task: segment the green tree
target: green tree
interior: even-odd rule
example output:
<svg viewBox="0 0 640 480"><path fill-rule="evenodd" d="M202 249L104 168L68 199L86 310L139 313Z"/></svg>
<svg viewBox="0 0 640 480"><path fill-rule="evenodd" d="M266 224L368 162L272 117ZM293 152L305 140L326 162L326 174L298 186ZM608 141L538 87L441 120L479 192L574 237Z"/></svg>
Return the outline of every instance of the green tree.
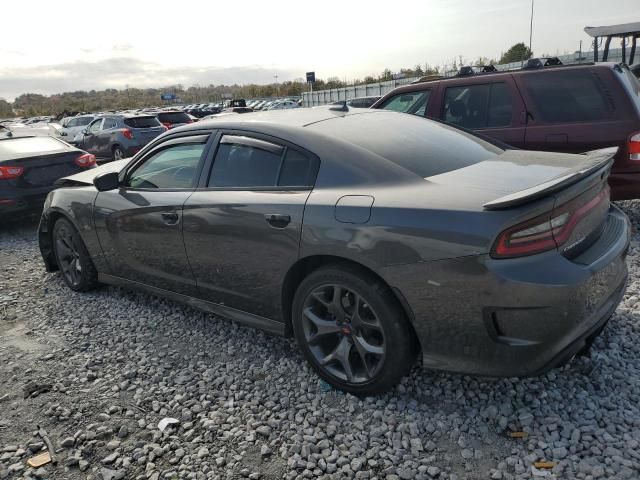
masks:
<svg viewBox="0 0 640 480"><path fill-rule="evenodd" d="M10 103L3 99L0 99L0 118L13 117L14 115L12 107Z"/></svg>
<svg viewBox="0 0 640 480"><path fill-rule="evenodd" d="M498 64L503 64L527 60L532 57L533 53L523 42L521 42L514 45L507 50L501 57Z"/></svg>

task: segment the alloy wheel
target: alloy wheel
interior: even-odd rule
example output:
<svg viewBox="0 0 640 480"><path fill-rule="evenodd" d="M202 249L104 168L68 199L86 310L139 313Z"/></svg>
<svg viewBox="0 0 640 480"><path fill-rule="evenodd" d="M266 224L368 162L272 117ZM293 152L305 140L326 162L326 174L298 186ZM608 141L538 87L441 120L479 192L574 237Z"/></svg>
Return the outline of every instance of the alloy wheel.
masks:
<svg viewBox="0 0 640 480"><path fill-rule="evenodd" d="M121 149L120 148L116 148L115 150L114 148L114 159L116 160L120 160L124 158L124 155Z"/></svg>
<svg viewBox="0 0 640 480"><path fill-rule="evenodd" d="M56 249L59 266L67 280L71 284L75 286L79 285L82 279L82 267L80 259L80 254L74 233L65 225L58 229L56 239Z"/></svg>
<svg viewBox="0 0 640 480"><path fill-rule="evenodd" d="M342 285L330 284L316 288L305 299L303 310L302 328L307 345L318 365L335 377L353 384L365 383L373 379L379 372L383 365L386 353L385 338L381 322L373 308L358 292Z"/></svg>

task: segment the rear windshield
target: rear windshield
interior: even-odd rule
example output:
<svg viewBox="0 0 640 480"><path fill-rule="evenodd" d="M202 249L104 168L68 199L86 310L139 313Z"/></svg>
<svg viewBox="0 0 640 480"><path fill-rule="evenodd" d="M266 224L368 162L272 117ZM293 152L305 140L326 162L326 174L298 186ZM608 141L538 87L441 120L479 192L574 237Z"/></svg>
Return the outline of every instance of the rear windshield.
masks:
<svg viewBox="0 0 640 480"><path fill-rule="evenodd" d="M162 122L175 124L176 123L186 123L190 121L189 117L186 113L180 112L163 112L158 114L158 119Z"/></svg>
<svg viewBox="0 0 640 480"><path fill-rule="evenodd" d="M463 168L500 155L503 150L473 135L449 126L420 117L401 113L372 111L371 113L356 114L312 124L307 127L328 135L340 138L377 154L424 178Z"/></svg>
<svg viewBox="0 0 640 480"><path fill-rule="evenodd" d="M567 70L552 72L537 72L526 75L525 80L526 87L535 104L537 110L543 121L551 123L584 122L605 120L610 118L615 108L613 104L612 95L607 91L603 81L596 72L586 69Z"/></svg>
<svg viewBox="0 0 640 480"><path fill-rule="evenodd" d="M145 116L143 117L138 117L128 118L124 119L124 124L132 128L146 128L162 126L160 122L155 116Z"/></svg>
<svg viewBox="0 0 640 480"><path fill-rule="evenodd" d="M47 152L63 151L68 148L64 143L47 136L39 136L35 137L22 137L0 140L0 158L5 158L13 155L36 154Z"/></svg>

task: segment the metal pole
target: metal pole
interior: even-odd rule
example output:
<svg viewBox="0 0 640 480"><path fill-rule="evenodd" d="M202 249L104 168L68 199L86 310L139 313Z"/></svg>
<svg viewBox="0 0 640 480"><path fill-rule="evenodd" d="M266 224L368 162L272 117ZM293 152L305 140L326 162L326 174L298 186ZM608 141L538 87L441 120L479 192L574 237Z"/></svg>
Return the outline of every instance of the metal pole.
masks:
<svg viewBox="0 0 640 480"><path fill-rule="evenodd" d="M533 22L534 4L534 0L532 0L531 3L531 7L530 26L530 34L529 49L531 53L532 51L532 28Z"/></svg>
<svg viewBox="0 0 640 480"><path fill-rule="evenodd" d="M579 56L578 58L580 64L582 61L582 40L580 40L579 45Z"/></svg>

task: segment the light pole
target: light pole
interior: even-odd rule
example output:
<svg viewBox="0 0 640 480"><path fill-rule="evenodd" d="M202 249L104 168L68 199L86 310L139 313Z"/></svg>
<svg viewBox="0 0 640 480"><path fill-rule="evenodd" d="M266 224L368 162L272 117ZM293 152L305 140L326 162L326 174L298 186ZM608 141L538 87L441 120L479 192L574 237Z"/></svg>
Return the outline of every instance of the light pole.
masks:
<svg viewBox="0 0 640 480"><path fill-rule="evenodd" d="M279 92L278 79L278 75L276 74L274 74L274 76L276 87L276 96L279 96Z"/></svg>

